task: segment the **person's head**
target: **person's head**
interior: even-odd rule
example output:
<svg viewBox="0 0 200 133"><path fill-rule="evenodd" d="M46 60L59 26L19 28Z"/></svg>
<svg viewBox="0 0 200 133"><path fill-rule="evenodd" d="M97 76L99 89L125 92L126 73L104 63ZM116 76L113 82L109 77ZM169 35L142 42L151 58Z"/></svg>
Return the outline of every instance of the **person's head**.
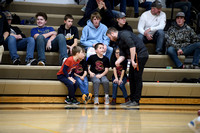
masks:
<svg viewBox="0 0 200 133"><path fill-rule="evenodd" d="M119 26L122 27L126 24L126 14L123 12L119 12L121 13L118 13L116 17L118 19L116 19L118 23Z"/></svg>
<svg viewBox="0 0 200 133"><path fill-rule="evenodd" d="M118 47L115 51L115 57L118 59L120 56L120 49Z"/></svg>
<svg viewBox="0 0 200 133"><path fill-rule="evenodd" d="M101 3L99 2L103 1L105 0L96 0L97 3Z"/></svg>
<svg viewBox="0 0 200 133"><path fill-rule="evenodd" d="M47 17L46 13L42 12L39 12L35 15L36 19L36 20L38 27L43 28L47 22Z"/></svg>
<svg viewBox="0 0 200 133"><path fill-rule="evenodd" d="M178 24L181 28L184 24L185 22L185 16L184 12L178 12L176 15L176 20L177 26Z"/></svg>
<svg viewBox="0 0 200 133"><path fill-rule="evenodd" d="M78 56L76 57L80 60L83 60L85 57L85 49L79 46L74 46L72 49L72 56Z"/></svg>
<svg viewBox="0 0 200 133"><path fill-rule="evenodd" d="M94 26L97 27L99 26L101 19L101 17L99 13L98 12L94 12L93 14L92 12L90 19Z"/></svg>
<svg viewBox="0 0 200 133"><path fill-rule="evenodd" d="M116 28L112 27L110 27L107 31L106 35L110 38L111 41L116 41L118 36L118 30Z"/></svg>
<svg viewBox="0 0 200 133"><path fill-rule="evenodd" d="M6 11L2 13L6 14L5 15L8 23L10 26L12 21L13 17L12 19L12 14L8 11Z"/></svg>
<svg viewBox="0 0 200 133"><path fill-rule="evenodd" d="M96 54L99 55L103 55L105 51L104 50L104 44L100 43L98 43L94 46Z"/></svg>
<svg viewBox="0 0 200 133"><path fill-rule="evenodd" d="M154 15L158 16L160 14L162 7L162 5L160 1L156 0L152 3L151 8L151 13Z"/></svg>
<svg viewBox="0 0 200 133"><path fill-rule="evenodd" d="M70 14L66 14L64 18L64 22L66 27L69 28L73 25L73 21L74 19L72 15Z"/></svg>

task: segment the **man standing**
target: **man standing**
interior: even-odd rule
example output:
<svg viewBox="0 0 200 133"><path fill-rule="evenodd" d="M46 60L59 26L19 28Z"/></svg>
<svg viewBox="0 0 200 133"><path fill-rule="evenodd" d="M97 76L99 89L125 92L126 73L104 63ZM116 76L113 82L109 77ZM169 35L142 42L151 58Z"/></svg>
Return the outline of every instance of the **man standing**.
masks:
<svg viewBox="0 0 200 133"><path fill-rule="evenodd" d="M142 81L142 76L144 68L145 65L148 59L148 54L149 56L147 49L142 41L133 33L129 31L118 31L114 28L109 28L107 32L107 36L113 41L116 41L120 49L120 56L115 63L117 67L125 58L129 58L131 59L131 63L129 72L130 94L130 101L127 102L121 105L134 106L138 106L140 101L143 84Z"/></svg>
<svg viewBox="0 0 200 133"><path fill-rule="evenodd" d="M166 15L165 13L161 11L162 7L162 3L156 0L152 3L151 10L147 11L142 14L138 24L138 29L139 33L138 37L143 40L144 43L152 42L156 43L156 52L158 55L162 54L163 48L163 44L165 35L163 30L166 24Z"/></svg>

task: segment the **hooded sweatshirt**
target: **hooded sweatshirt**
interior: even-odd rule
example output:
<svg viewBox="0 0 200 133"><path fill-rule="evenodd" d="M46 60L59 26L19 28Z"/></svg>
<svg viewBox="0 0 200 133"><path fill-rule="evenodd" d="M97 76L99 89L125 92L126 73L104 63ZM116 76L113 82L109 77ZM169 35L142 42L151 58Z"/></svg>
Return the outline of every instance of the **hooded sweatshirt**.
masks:
<svg viewBox="0 0 200 133"><path fill-rule="evenodd" d="M111 40L107 37L109 36L106 36L107 28L104 24L100 23L99 25L100 26L96 28L91 21L92 20L88 20L87 23L87 25L83 28L82 33L81 40L80 38L81 45L85 46L86 47L93 47L93 44L99 43L103 43L103 44L108 46L110 41Z"/></svg>

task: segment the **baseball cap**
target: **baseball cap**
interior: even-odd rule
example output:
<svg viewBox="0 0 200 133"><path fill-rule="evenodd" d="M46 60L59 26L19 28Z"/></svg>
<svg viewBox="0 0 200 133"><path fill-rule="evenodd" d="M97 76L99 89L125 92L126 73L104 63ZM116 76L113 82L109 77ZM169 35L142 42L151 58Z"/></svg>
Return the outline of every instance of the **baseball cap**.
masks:
<svg viewBox="0 0 200 133"><path fill-rule="evenodd" d="M9 19L13 19L12 16L12 14L8 11L4 11L6 12L2 12L5 14L7 21Z"/></svg>
<svg viewBox="0 0 200 133"><path fill-rule="evenodd" d="M123 12L119 12L116 16L116 18L121 18L126 17L126 14Z"/></svg>
<svg viewBox="0 0 200 133"><path fill-rule="evenodd" d="M185 16L184 12L178 12L176 15L176 17L185 17Z"/></svg>
<svg viewBox="0 0 200 133"><path fill-rule="evenodd" d="M152 3L151 7L155 7L159 9L162 8L162 5L160 1L156 0Z"/></svg>

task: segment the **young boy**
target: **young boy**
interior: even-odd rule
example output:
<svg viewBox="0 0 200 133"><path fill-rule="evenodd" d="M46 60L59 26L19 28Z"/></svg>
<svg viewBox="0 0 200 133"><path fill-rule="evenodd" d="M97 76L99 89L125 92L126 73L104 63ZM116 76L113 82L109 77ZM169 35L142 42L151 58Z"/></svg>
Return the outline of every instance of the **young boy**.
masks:
<svg viewBox="0 0 200 133"><path fill-rule="evenodd" d="M88 92L88 83L87 72L88 68L87 66L87 62L83 59L79 64L76 70L75 71L75 77L74 77L77 82L78 85L82 93L82 98L85 104L86 104L91 100L92 96L92 94Z"/></svg>
<svg viewBox="0 0 200 133"><path fill-rule="evenodd" d="M97 43L95 46L95 50L96 54L94 55L92 55L88 58L87 63L87 64L91 66L88 69L89 75L90 73L91 81L93 82L94 94L94 104L97 105L99 104L98 96L99 88L100 83L102 83L104 88L105 96L105 100L104 104L109 104L109 81L106 76L107 72L108 74L109 66L109 60L106 56L102 55L104 54L104 44L100 43Z"/></svg>
<svg viewBox="0 0 200 133"><path fill-rule="evenodd" d="M70 14L66 14L64 18L64 23L66 24L61 25L58 29L58 34L62 34L64 35L66 40L67 48L69 51L70 56L72 53L72 48L75 46L77 46L77 44L79 37L78 31L77 27L73 26L73 21L74 19L72 15Z"/></svg>
<svg viewBox="0 0 200 133"><path fill-rule="evenodd" d="M75 93L78 86L78 85L75 79L74 78L74 72L81 60L83 60L85 58L85 54L84 49L78 46L75 46L72 50L72 56L71 56L65 60L65 61L61 67L61 68L57 74L57 78L67 86L68 90L69 99L68 96L65 101L68 104L79 104L81 103L77 101L75 97Z"/></svg>
<svg viewBox="0 0 200 133"><path fill-rule="evenodd" d="M57 35L57 33L54 29L53 27L47 27L46 25L47 21L47 17L46 13L42 12L38 12L35 17L36 17L37 25L38 27L32 29L31 32L31 36L34 37L35 41L36 41L36 45L38 54L38 65L44 66L46 61L45 55L45 51L52 51L54 52L59 51L60 53L60 63L61 65L68 56L67 52L67 48L65 39L64 35L61 34Z"/></svg>

